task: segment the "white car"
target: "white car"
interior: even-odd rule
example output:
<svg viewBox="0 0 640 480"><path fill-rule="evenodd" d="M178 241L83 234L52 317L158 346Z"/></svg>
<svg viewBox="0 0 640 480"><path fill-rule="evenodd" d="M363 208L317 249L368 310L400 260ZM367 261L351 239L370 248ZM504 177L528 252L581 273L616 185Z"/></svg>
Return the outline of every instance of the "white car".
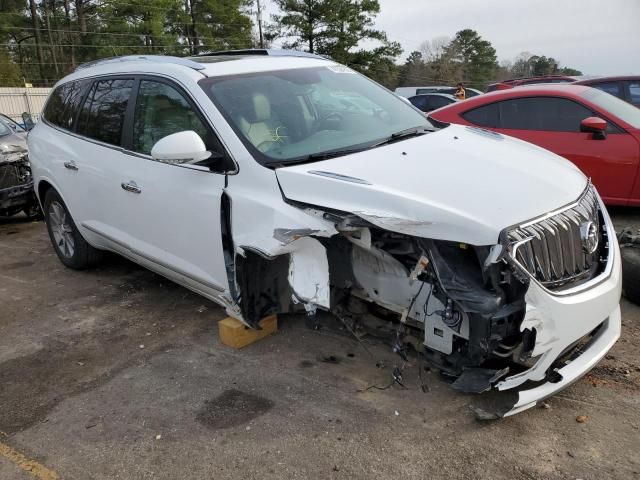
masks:
<svg viewBox="0 0 640 480"><path fill-rule="evenodd" d="M566 160L528 143L479 129L452 125L437 132L417 109L365 77L330 60L298 52L260 50L213 54L187 59L145 56L125 57L95 62L62 79L53 89L41 120L28 136L37 193L45 211L48 229L55 251L65 266L81 269L96 263L101 249L116 252L224 306L229 314L253 328L267 314L300 311L312 316L319 310L329 311L352 328L386 333L400 355L413 348L440 370L456 378L453 387L466 392L508 391L486 416L506 416L528 408L579 379L600 360L620 336L621 257L611 221L595 189L579 170Z"/></svg>

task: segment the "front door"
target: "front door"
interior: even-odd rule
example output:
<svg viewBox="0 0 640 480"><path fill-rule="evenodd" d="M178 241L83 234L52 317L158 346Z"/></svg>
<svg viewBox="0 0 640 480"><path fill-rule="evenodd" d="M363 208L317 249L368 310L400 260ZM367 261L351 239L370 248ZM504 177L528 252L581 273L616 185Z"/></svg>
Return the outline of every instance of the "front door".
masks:
<svg viewBox="0 0 640 480"><path fill-rule="evenodd" d="M179 88L164 80L140 79L135 97L135 108L129 110L133 115L131 136L124 139L126 160L118 173L119 193L124 211L118 228L126 232L131 250L138 260L164 273L167 268L173 277L197 291L218 297L223 296L229 289L223 253L221 225L221 202L225 181L224 174L214 173L203 167L181 164L171 164L155 161L149 156L153 145L163 137L181 131L192 130L200 135L209 149L222 153L222 147L193 104Z"/></svg>

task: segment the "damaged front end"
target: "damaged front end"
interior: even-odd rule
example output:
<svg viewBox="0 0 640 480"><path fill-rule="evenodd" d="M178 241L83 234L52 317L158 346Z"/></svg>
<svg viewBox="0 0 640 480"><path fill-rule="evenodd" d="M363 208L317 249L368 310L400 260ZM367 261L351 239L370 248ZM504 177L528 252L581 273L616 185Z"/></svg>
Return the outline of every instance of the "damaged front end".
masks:
<svg viewBox="0 0 640 480"><path fill-rule="evenodd" d="M36 216L39 211L38 203L35 197L32 174L26 150L25 148L12 148L0 149L0 216L11 216L23 211L30 217Z"/></svg>
<svg viewBox="0 0 640 480"><path fill-rule="evenodd" d="M462 392L481 393L492 389L518 391L518 395L507 395L489 411L481 410L481 418L497 418L527 408L584 374L608 350L619 334L619 313L616 326L616 311L620 292L616 266L617 246L609 218L590 184L575 203L537 219L503 230L499 244L482 246L420 237L387 229L359 215L289 201L289 205L308 216L315 227L299 229L274 228L269 252L246 245L237 248L234 289L240 318L254 328L265 314L305 310L311 318L318 308L330 312L342 320L352 332L371 333L386 340L405 359L413 351L453 380L452 387ZM592 353L583 357L586 366L579 373L562 371L588 350ZM417 228L415 223L404 225L398 219L389 226L395 230Z"/></svg>

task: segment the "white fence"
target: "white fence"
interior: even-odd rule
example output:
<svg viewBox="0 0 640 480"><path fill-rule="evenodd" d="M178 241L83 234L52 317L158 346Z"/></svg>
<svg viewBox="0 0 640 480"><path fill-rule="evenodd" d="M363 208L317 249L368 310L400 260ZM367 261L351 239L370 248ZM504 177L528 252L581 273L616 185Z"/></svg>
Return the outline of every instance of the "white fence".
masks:
<svg viewBox="0 0 640 480"><path fill-rule="evenodd" d="M34 121L38 121L46 99L51 89L49 88L36 88L12 87L10 88L0 88L0 113L7 115L16 121L22 123L22 116L23 112L31 114Z"/></svg>

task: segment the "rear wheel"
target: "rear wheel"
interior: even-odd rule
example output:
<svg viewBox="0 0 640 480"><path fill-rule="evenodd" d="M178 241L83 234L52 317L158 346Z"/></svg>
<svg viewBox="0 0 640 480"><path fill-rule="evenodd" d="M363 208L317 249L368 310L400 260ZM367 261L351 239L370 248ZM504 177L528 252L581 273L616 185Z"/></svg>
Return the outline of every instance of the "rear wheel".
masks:
<svg viewBox="0 0 640 480"><path fill-rule="evenodd" d="M640 248L635 246L630 246L621 248L623 280L623 289L625 297L629 300L640 305Z"/></svg>
<svg viewBox="0 0 640 480"><path fill-rule="evenodd" d="M45 196L44 209L46 223L49 236L55 251L61 262L67 267L80 270L90 267L98 263L101 257L101 252L87 243L78 230L66 206L56 191L50 189Z"/></svg>

